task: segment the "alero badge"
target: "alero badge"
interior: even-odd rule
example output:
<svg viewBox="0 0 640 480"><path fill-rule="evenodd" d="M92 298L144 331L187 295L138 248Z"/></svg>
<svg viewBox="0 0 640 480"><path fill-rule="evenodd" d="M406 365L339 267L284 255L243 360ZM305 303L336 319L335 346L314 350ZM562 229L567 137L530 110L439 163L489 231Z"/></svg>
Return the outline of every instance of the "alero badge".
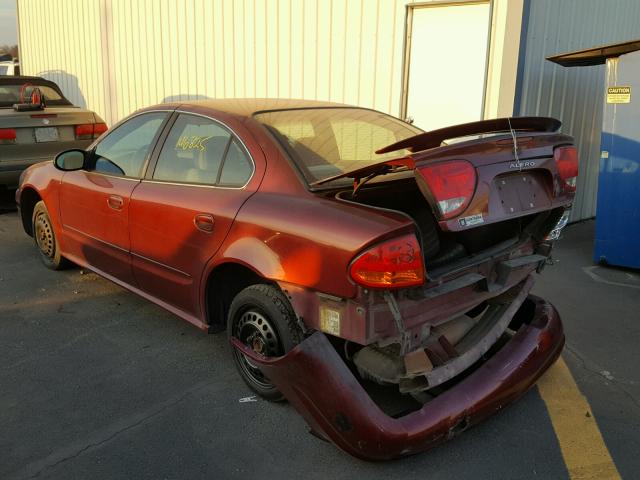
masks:
<svg viewBox="0 0 640 480"><path fill-rule="evenodd" d="M509 168L514 169L518 169L520 170L524 168L532 168L536 166L536 162L529 160L525 161L520 161L512 162L510 163Z"/></svg>

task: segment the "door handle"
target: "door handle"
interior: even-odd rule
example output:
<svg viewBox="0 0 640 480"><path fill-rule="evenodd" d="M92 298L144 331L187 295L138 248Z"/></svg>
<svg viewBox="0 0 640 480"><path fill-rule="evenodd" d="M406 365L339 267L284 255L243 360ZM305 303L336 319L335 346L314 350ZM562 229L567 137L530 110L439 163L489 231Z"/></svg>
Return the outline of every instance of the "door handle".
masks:
<svg viewBox="0 0 640 480"><path fill-rule="evenodd" d="M123 198L117 195L110 195L107 200L107 203L110 208L117 211L122 210L122 209L124 202Z"/></svg>
<svg viewBox="0 0 640 480"><path fill-rule="evenodd" d="M200 213L194 216L194 223L197 228L202 231L206 233L211 233L213 230L215 221L213 215Z"/></svg>

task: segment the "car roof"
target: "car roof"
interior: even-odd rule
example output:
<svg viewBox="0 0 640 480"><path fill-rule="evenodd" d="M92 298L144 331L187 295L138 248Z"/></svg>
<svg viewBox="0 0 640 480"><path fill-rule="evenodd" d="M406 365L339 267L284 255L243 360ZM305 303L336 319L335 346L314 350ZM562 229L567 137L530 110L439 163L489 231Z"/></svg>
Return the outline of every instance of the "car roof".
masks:
<svg viewBox="0 0 640 480"><path fill-rule="evenodd" d="M4 76L0 77L0 84L14 84L23 82L26 83L37 83L42 85L53 86L57 90L59 89L58 85L54 82L46 79L42 77L34 76L19 76L12 75L8 76Z"/></svg>
<svg viewBox="0 0 640 480"><path fill-rule="evenodd" d="M227 99L213 99L172 102L174 104L178 104L182 106L187 106L202 107L242 117L250 117L256 114L271 111L313 108L359 108L353 106L344 104L324 101L296 99L266 98L229 98Z"/></svg>

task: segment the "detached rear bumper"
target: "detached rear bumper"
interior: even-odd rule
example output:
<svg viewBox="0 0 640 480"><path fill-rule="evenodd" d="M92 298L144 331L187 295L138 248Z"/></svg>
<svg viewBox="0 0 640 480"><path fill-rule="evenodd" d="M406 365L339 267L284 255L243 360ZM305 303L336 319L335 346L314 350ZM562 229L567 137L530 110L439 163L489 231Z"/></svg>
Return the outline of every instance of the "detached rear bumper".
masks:
<svg viewBox="0 0 640 480"><path fill-rule="evenodd" d="M528 296L534 306L531 317L505 346L473 373L452 388L426 404L419 410L397 419L387 416L371 399L336 352L323 333L317 331L281 358L267 358L255 353L233 338L231 344L252 359L280 390L316 433L329 440L348 453L365 460L384 460L421 452L447 440L498 411L524 394L559 356L564 344L564 335L559 315L553 306L541 298Z"/></svg>

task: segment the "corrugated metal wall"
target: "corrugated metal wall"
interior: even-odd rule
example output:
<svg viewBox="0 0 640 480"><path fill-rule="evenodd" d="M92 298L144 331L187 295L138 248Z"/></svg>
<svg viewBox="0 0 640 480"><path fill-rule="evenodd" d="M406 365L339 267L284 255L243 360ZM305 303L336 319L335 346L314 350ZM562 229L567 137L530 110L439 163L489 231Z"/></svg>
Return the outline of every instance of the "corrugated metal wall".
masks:
<svg viewBox="0 0 640 480"><path fill-rule="evenodd" d="M138 108L163 101L210 97L282 97L324 99L366 106L398 114L400 101L406 0L135 0L19 0L21 57L24 73L45 76L59 82L72 100L97 110L110 124Z"/></svg>
<svg viewBox="0 0 640 480"><path fill-rule="evenodd" d="M580 172L577 194L571 221L593 217L596 212L596 200L604 85L605 66L565 68L546 61L545 56L640 38L640 0L528 0L525 5L523 36L517 91L518 103L514 106L518 115L539 115L556 117L563 122L563 132L573 135L577 141L580 157Z"/></svg>
<svg viewBox="0 0 640 480"><path fill-rule="evenodd" d="M91 104L91 108L105 112L104 81L101 50L102 49L100 12L97 0L47 0L46 3L41 1L19 2L18 6L21 21L19 26L21 67L23 74L43 76L59 84L64 93L75 104L83 107Z"/></svg>
<svg viewBox="0 0 640 480"><path fill-rule="evenodd" d="M22 69L26 74L41 75L58 82L73 102L96 110L110 125L140 107L164 101L212 97L284 97L329 100L370 107L396 115L400 113L407 0L17 0ZM522 0L492 0L493 9L491 49L485 115L492 116L511 113L515 80L515 56L509 53L517 43L509 38L509 32L519 31ZM442 48L436 46L417 46L423 48Z"/></svg>

